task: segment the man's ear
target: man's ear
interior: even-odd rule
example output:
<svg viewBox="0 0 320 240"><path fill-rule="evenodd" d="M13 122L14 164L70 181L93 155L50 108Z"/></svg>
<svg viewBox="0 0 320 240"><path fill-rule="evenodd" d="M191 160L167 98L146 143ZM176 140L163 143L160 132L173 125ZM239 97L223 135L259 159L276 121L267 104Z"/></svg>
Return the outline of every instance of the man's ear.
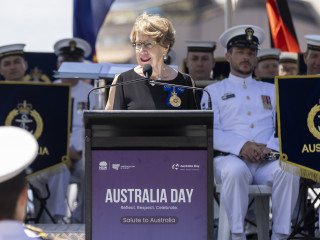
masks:
<svg viewBox="0 0 320 240"><path fill-rule="evenodd" d="M228 60L226 61L230 63L231 56L230 52L226 52L225 57L225 59Z"/></svg>
<svg viewBox="0 0 320 240"><path fill-rule="evenodd" d="M213 56L212 67L213 68L214 68L216 63L216 61L214 57Z"/></svg>

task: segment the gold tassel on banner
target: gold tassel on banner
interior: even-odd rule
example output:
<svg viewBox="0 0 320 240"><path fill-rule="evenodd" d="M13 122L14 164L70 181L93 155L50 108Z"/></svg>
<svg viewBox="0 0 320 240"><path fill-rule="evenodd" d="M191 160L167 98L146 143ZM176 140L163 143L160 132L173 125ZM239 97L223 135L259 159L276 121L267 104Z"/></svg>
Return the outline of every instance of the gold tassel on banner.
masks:
<svg viewBox="0 0 320 240"><path fill-rule="evenodd" d="M299 176L303 178L310 179L316 182L320 182L320 173L317 171L309 168L303 167L305 166L298 165L294 163L287 161L283 160L280 156L279 162L280 166L283 170L291 173L295 175Z"/></svg>

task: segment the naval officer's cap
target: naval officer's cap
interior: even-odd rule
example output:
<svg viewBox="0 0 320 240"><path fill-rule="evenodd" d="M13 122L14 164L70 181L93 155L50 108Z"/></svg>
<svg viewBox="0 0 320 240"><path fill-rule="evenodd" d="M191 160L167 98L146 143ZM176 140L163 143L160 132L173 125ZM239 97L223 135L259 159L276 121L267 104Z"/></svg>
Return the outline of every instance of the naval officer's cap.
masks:
<svg viewBox="0 0 320 240"><path fill-rule="evenodd" d="M0 59L4 58L4 57L17 55L24 56L24 50L25 44L12 44L8 45L0 46Z"/></svg>
<svg viewBox="0 0 320 240"><path fill-rule="evenodd" d="M84 58L88 57L91 53L92 49L88 42L82 39L78 38L66 38L68 39L64 39L57 41L54 45L54 51L57 56L65 56L79 58Z"/></svg>
<svg viewBox="0 0 320 240"><path fill-rule="evenodd" d="M187 51L190 52L208 52L213 53L216 48L216 42L212 41L185 41L187 46Z"/></svg>
<svg viewBox="0 0 320 240"><path fill-rule="evenodd" d="M268 49L262 49L258 50L258 51L257 55L258 59L259 62L265 60L275 60L279 61L279 57L281 52L281 50L275 48L272 48Z"/></svg>
<svg viewBox="0 0 320 240"><path fill-rule="evenodd" d="M233 47L241 47L254 49L258 50L263 42L265 38L265 33L263 29L257 26L253 25L239 25L230 28L223 32L219 39L219 41L223 47L227 49L227 50Z"/></svg>
<svg viewBox="0 0 320 240"><path fill-rule="evenodd" d="M320 51L320 35L306 35L304 36L307 42L307 48L311 50L313 50Z"/></svg>
<svg viewBox="0 0 320 240"><path fill-rule="evenodd" d="M37 141L33 135L26 130L18 127L8 126L1 126L0 131L0 184L14 178L24 171L33 161L36 157L38 153L38 145Z"/></svg>
<svg viewBox="0 0 320 240"><path fill-rule="evenodd" d="M279 62L282 63L298 63L298 55L297 53L289 52L281 52Z"/></svg>

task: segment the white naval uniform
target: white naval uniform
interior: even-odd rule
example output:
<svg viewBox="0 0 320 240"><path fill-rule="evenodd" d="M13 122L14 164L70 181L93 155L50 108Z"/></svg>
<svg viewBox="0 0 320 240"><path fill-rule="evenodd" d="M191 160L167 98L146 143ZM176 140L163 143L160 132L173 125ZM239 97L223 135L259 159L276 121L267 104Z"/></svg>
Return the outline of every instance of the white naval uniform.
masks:
<svg viewBox="0 0 320 240"><path fill-rule="evenodd" d="M248 207L248 192L249 184L266 184L272 186L272 194L273 232L277 233L286 234L290 234L290 227L291 215L298 197L299 185L299 177L293 175L282 170L279 166L278 160L274 161L263 161L259 163L251 163L238 157L243 146L248 141L267 144L267 147L274 149L277 141L274 138L275 96L275 88L273 84L257 81L250 77L244 79L235 76L230 73L229 77L220 82L205 87L209 92L212 99L212 106L214 114L214 149L232 154L225 156L219 156L214 158L214 171L216 183L222 183L222 199L225 205L232 233L243 233L244 229L244 220ZM207 95L204 93L201 101L201 109L207 109ZM267 104L263 104L263 97Z"/></svg>
<svg viewBox="0 0 320 240"><path fill-rule="evenodd" d="M32 231L26 231L26 230L21 222L14 220L1 220L0 223L0 240L30 240L41 239L36 234L31 232Z"/></svg>
<svg viewBox="0 0 320 240"><path fill-rule="evenodd" d="M87 98L88 93L93 87L89 84L82 81L78 81L76 85L71 88L71 97L73 100L72 127L72 131L70 134L69 147L76 151L82 151L84 146L84 137L83 114L83 110L86 110ZM65 202L68 186L70 179L70 172L66 166L67 165L63 165L64 170L57 174L55 174L51 177L40 182L34 183L32 184L43 192L44 197L46 192L44 182L48 184L51 195L47 201L46 205L51 215L54 216L58 215L61 216L65 216L66 210L66 206ZM75 164L75 169L73 173L77 178L81 179L83 173L82 168L82 159ZM40 221L42 223L52 223L48 215L44 211ZM94 96L93 92L90 96L91 110L94 105ZM60 79L53 83L61 83Z"/></svg>

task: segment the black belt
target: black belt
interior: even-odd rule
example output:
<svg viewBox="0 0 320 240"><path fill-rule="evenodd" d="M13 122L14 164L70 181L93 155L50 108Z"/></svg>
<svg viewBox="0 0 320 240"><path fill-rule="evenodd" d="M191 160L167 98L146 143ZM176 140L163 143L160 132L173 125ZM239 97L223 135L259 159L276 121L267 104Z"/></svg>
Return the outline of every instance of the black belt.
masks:
<svg viewBox="0 0 320 240"><path fill-rule="evenodd" d="M214 150L214 157L221 156L226 156L230 154L230 153L220 151L216 150Z"/></svg>

